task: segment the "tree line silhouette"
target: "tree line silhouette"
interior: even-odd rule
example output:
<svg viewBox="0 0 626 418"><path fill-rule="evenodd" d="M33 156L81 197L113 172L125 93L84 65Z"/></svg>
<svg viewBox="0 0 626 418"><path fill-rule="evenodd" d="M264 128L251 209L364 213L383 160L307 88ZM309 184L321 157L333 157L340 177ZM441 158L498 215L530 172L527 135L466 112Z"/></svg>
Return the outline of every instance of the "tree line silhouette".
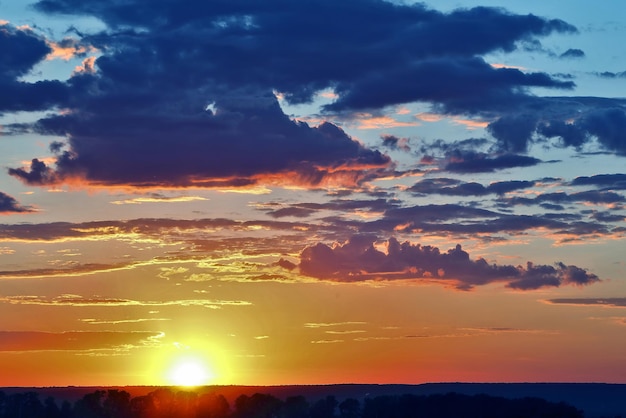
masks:
<svg viewBox="0 0 626 418"><path fill-rule="evenodd" d="M485 395L465 395L454 393L431 395L392 395L372 397L361 400L350 398L340 401L331 395L310 403L305 396L291 396L283 400L268 394L257 393L250 396L243 394L236 398L232 407L223 395L216 393L198 393L191 391L175 391L169 388L160 388L145 395L133 397L126 391L117 389L99 390L87 394L73 403L64 400L59 404L52 396L41 401L38 393L33 391L8 395L0 390L0 418L583 418L583 413L571 405L546 401L540 398L530 398L510 399Z"/></svg>

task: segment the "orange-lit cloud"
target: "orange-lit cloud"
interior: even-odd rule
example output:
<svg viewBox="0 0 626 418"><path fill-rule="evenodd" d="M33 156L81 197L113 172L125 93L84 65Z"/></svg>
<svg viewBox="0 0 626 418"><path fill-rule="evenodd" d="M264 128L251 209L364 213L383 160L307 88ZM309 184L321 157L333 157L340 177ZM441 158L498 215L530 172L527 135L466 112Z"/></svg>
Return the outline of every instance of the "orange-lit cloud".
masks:
<svg viewBox="0 0 626 418"><path fill-rule="evenodd" d="M366 323L367 322L357 321L346 321L346 322L324 323L306 323L305 322L304 327L309 328L324 328L331 327L346 326L361 325L365 325Z"/></svg>
<svg viewBox="0 0 626 418"><path fill-rule="evenodd" d="M428 122L437 122L442 120L445 119L445 116L439 114L431 113L420 113L414 116L421 121Z"/></svg>
<svg viewBox="0 0 626 418"><path fill-rule="evenodd" d="M93 57L88 57L84 59L83 60L81 64L81 65L75 67L72 75L74 76L82 74L94 74L96 71L95 65L96 57L91 56Z"/></svg>
<svg viewBox="0 0 626 418"><path fill-rule="evenodd" d="M486 128L489 124L491 122L471 119L464 119L456 117L451 120L455 124L462 125L471 130L480 129Z"/></svg>
<svg viewBox="0 0 626 418"><path fill-rule="evenodd" d="M516 69L522 71L526 71L529 69L526 67L522 66L510 65L499 63L490 63L490 65L494 68L498 69L507 68Z"/></svg>
<svg viewBox="0 0 626 418"><path fill-rule="evenodd" d="M419 122L411 121L406 122L395 119L390 116L375 116L370 114L364 113L360 113L355 118L355 122L357 122L356 128L364 130L373 129L395 128L400 127L406 127L419 126Z"/></svg>
<svg viewBox="0 0 626 418"><path fill-rule="evenodd" d="M90 325L111 325L133 323L150 322L171 321L171 318L141 318L131 319L109 320L102 320L91 318L83 318L85 319L80 319L80 321Z"/></svg>
<svg viewBox="0 0 626 418"><path fill-rule="evenodd" d="M46 42L51 51L46 57L47 60L61 59L67 61L77 57L83 56L88 53L94 53L98 51L92 46L87 46L79 44L76 40L69 38L65 38L60 42L56 42L48 40Z"/></svg>
<svg viewBox="0 0 626 418"><path fill-rule="evenodd" d="M12 296L0 297L0 302L19 305L63 306L87 307L92 306L109 307L132 306L145 306L149 307L162 306L195 306L213 309L218 309L224 306L248 306L252 304L248 301L226 300L214 300L200 299L178 300L147 301L113 298L106 298L98 297L86 298L79 295L68 294L51 298L36 296Z"/></svg>
<svg viewBox="0 0 626 418"><path fill-rule="evenodd" d="M210 199L198 196L179 196L177 197L141 197L129 199L112 201L111 203L116 205L131 204L154 203L172 203L185 202L202 201L206 201Z"/></svg>

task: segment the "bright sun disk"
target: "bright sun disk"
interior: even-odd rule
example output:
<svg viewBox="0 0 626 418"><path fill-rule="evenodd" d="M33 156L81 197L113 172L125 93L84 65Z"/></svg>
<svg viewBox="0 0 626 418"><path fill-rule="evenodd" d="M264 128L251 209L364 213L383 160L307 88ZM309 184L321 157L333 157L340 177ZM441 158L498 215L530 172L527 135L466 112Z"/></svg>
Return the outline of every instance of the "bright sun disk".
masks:
<svg viewBox="0 0 626 418"><path fill-rule="evenodd" d="M169 379L172 384L179 386L198 386L206 384L212 379L212 374L201 360L193 358L186 358L176 362L175 362L170 370Z"/></svg>

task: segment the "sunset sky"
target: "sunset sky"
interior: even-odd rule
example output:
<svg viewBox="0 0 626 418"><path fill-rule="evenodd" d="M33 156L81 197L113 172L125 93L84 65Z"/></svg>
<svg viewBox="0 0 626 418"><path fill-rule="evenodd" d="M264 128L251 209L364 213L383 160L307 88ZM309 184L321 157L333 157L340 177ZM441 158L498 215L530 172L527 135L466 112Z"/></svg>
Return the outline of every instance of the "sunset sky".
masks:
<svg viewBox="0 0 626 418"><path fill-rule="evenodd" d="M157 385L184 383L185 370L204 384L277 384L477 382L626 382L626 27L622 0L439 1L419 4L403 0L40 0L1 0L0 5L0 375L0 386Z"/></svg>

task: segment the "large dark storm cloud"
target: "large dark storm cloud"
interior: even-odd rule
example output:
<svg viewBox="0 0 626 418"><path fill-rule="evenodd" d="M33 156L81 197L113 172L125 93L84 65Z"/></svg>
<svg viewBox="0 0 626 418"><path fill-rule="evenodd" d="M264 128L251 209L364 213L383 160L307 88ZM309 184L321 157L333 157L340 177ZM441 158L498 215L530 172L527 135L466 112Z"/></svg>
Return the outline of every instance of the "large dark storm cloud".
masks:
<svg viewBox="0 0 626 418"><path fill-rule="evenodd" d="M41 86L27 85L40 92L37 103L27 104L29 94L15 95L22 99L6 99L5 109L63 104L64 114L42 119L31 128L39 133L66 137L65 147L53 146L58 158L52 166L35 159L30 169L14 168L9 173L29 184L85 181L95 185L176 186L244 186L264 181L321 184L328 182L355 184L374 177L391 168L391 160L378 152L365 148L329 122L316 128L292 121L283 112L272 93L278 90L289 103L310 102L321 89L332 88L339 96L325 108L326 112L351 112L410 102L427 102L444 112L500 115L524 107L537 109L537 99L528 92L533 87L568 89L574 84L543 73L531 73L509 68L493 68L481 56L492 51L509 51L553 33L574 33L577 29L565 22L482 7L442 13L420 4L407 5L378 0L318 0L311 2L280 0L149 1L41 0L34 7L45 14L86 15L101 19L108 27L100 33L79 34L82 46L98 48L99 58L65 82L43 81ZM0 79L14 79L12 72L27 71L46 54L46 45L34 38L31 54L15 63L2 64ZM488 161L489 170L536 163L513 156ZM615 146L616 139L596 128L609 146ZM476 171L467 165L450 167L451 171ZM515 153L524 149L518 137L516 147L504 147Z"/></svg>

